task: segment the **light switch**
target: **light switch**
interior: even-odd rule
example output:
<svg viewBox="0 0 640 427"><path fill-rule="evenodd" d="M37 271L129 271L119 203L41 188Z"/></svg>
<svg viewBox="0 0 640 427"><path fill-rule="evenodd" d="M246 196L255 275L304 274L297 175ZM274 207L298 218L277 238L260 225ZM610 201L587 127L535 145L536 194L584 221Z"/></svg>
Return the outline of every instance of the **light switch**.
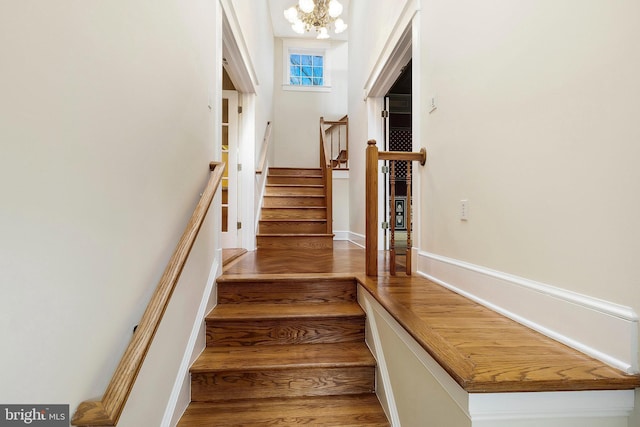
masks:
<svg viewBox="0 0 640 427"><path fill-rule="evenodd" d="M464 221L468 221L469 209L469 201L466 199L462 199L464 200L460 200L460 220Z"/></svg>

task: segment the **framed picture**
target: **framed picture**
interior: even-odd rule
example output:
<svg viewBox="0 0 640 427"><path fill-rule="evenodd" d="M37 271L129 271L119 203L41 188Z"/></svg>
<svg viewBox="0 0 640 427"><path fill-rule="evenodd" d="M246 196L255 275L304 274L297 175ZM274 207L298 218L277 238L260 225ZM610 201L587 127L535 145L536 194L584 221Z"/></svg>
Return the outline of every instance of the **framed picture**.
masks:
<svg viewBox="0 0 640 427"><path fill-rule="evenodd" d="M397 230L406 230L406 197L396 197L394 204L394 208L395 216L394 214L395 228Z"/></svg>

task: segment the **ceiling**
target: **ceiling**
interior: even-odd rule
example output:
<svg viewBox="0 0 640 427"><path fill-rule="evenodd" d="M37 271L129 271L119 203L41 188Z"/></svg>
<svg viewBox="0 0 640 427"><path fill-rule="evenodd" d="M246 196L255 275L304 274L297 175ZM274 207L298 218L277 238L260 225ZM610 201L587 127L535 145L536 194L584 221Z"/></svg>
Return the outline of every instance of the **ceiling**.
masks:
<svg viewBox="0 0 640 427"><path fill-rule="evenodd" d="M316 31L311 31L302 35L296 33L292 30L291 25L284 17L284 10L298 3L297 0L268 0L273 30L275 37L288 38L307 38L316 39ZM341 16L345 23L349 24L349 0L339 0L343 7L343 12ZM347 30L339 34L335 34L331 29L329 32L331 38L326 40L338 40L347 41L349 29Z"/></svg>

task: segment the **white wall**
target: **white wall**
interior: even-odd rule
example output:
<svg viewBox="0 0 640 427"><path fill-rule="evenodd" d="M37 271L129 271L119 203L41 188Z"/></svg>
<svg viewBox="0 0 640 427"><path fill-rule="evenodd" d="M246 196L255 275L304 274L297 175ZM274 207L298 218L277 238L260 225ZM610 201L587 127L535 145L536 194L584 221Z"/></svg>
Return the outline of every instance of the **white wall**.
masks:
<svg viewBox="0 0 640 427"><path fill-rule="evenodd" d="M0 401L11 403L70 403L72 413L81 400L100 397L184 228L208 176L208 161L215 159L214 120L207 103L216 93L214 76L221 65L216 59L214 3L207 0L154 2L142 0L91 2L64 0L53 3L27 0L0 5L0 41L2 56L0 87L0 262L0 316L3 372L0 384ZM210 264L197 267L208 274Z"/></svg>
<svg viewBox="0 0 640 427"><path fill-rule="evenodd" d="M333 231L335 235L335 239L348 240L349 232L349 225L350 195L349 191L350 183L349 172L334 170L332 174L333 178L332 185L332 189L333 201L332 205L333 211L332 215L333 221Z"/></svg>
<svg viewBox="0 0 640 427"><path fill-rule="evenodd" d="M273 137L275 161L275 166L294 167L311 167L315 168L319 166L319 120L322 115L327 120L338 120L347 113L347 74L348 52L347 43L337 41L319 43L315 40L294 41L287 39L277 39L275 46L274 75L274 120ZM330 57L331 87L330 92L295 91L283 89L283 53L283 40L302 45L309 48L315 48L319 46L327 46L327 53Z"/></svg>

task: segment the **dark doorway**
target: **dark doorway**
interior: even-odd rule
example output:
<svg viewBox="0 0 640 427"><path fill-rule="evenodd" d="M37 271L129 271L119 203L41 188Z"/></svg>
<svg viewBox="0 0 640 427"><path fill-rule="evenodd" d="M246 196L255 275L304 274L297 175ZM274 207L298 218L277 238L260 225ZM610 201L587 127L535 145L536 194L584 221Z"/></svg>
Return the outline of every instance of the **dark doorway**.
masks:
<svg viewBox="0 0 640 427"><path fill-rule="evenodd" d="M389 113L386 127L387 132L387 150L412 152L412 63L410 62L403 68L401 74L386 95L386 109ZM411 165L406 162L395 162L393 168L395 185L394 192L395 196L394 207L390 203L391 186L392 174L388 174L387 193L387 204L389 211L389 222L394 221L394 244L396 252L396 261L398 270L403 271L407 247L407 230L410 225L406 221L406 211L412 207L407 205L407 179L411 171Z"/></svg>

